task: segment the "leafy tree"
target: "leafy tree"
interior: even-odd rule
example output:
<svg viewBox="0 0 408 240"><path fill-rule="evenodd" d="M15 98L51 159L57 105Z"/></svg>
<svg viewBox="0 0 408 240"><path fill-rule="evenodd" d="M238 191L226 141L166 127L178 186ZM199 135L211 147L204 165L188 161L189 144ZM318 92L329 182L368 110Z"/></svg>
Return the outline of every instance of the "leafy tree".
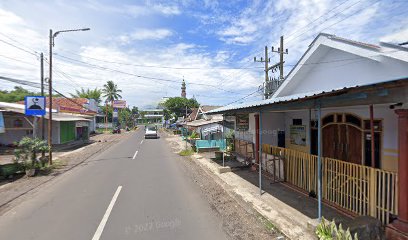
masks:
<svg viewBox="0 0 408 240"><path fill-rule="evenodd" d="M134 120L132 112L129 108L119 109L119 120L121 124L122 122L122 127L128 126L129 127L133 127L134 123Z"/></svg>
<svg viewBox="0 0 408 240"><path fill-rule="evenodd" d="M28 90L18 86L16 86L15 85L14 90L9 91L5 90L0 91L0 101L3 102L14 102L23 101L25 96L40 95L42 94L38 93L32 92Z"/></svg>
<svg viewBox="0 0 408 240"><path fill-rule="evenodd" d="M100 89L96 88L92 90L92 89L87 88L86 90L83 88L80 89L82 90L76 90L76 93L70 95L75 98L84 98L93 99L99 104L100 104L102 100L101 101L101 96L102 92Z"/></svg>
<svg viewBox="0 0 408 240"><path fill-rule="evenodd" d="M138 114L139 112L139 111L138 107L134 106L133 106L131 110L132 114Z"/></svg>
<svg viewBox="0 0 408 240"><path fill-rule="evenodd" d="M191 108L195 108L199 107L199 103L194 98L188 99L181 97L173 97L168 99L163 103L159 105L165 109L164 113L166 121L167 120L173 116L178 117L185 116L186 114L186 110L187 108L187 112L191 112Z"/></svg>

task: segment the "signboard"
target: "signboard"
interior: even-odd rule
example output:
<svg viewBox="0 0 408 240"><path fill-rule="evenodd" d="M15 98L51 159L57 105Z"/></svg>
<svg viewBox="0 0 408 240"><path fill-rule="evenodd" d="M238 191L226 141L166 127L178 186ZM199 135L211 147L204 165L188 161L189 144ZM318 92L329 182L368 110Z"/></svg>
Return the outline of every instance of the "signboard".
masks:
<svg viewBox="0 0 408 240"><path fill-rule="evenodd" d="M126 108L126 101L124 100L114 100L113 103L113 108Z"/></svg>
<svg viewBox="0 0 408 240"><path fill-rule="evenodd" d="M249 115L247 114L237 114L236 117L236 130L241 131L247 131L249 128Z"/></svg>
<svg viewBox="0 0 408 240"><path fill-rule="evenodd" d="M113 115L112 113L113 118L118 118L118 110L116 107L113 111Z"/></svg>
<svg viewBox="0 0 408 240"><path fill-rule="evenodd" d="M290 125L290 143L295 145L306 146L306 126L304 125Z"/></svg>
<svg viewBox="0 0 408 240"><path fill-rule="evenodd" d="M26 96L25 99L25 115L40 115L42 116L46 114L46 109L45 111L46 105L46 98L43 96Z"/></svg>
<svg viewBox="0 0 408 240"><path fill-rule="evenodd" d="M4 113L0 112L0 133L5 133L5 125L4 121L3 114Z"/></svg>

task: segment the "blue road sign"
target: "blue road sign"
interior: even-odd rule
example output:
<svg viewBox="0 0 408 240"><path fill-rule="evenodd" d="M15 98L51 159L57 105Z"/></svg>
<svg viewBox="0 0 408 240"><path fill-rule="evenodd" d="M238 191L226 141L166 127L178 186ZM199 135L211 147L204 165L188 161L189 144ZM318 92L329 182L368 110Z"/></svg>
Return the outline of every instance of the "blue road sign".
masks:
<svg viewBox="0 0 408 240"><path fill-rule="evenodd" d="M42 116L46 114L46 98L43 96L26 96L25 99L25 115L38 115Z"/></svg>

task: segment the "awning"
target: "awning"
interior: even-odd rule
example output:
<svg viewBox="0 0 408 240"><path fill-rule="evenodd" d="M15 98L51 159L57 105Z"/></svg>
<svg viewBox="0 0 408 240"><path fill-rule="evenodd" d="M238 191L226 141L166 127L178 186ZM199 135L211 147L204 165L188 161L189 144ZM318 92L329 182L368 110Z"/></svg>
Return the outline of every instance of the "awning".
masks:
<svg viewBox="0 0 408 240"><path fill-rule="evenodd" d="M63 114L53 114L52 119L54 121L62 122L65 121L86 121L88 122L92 120L90 120L85 118L79 117ZM48 114L44 116L45 119L49 119L49 115Z"/></svg>
<svg viewBox="0 0 408 240"><path fill-rule="evenodd" d="M222 122L222 119L213 119L209 120L199 119L201 120L196 120L191 122L187 122L186 125L186 126L193 127L198 127L214 123L217 123Z"/></svg>

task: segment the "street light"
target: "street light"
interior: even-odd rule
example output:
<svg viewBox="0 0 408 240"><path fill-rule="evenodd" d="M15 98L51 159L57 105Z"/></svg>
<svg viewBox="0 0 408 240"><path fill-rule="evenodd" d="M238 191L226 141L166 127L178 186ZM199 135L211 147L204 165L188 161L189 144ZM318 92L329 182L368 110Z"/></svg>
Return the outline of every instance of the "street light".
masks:
<svg viewBox="0 0 408 240"><path fill-rule="evenodd" d="M48 130L48 135L49 155L49 163L51 166L52 162L52 49L54 45L54 40L57 35L61 33L67 32L84 31L88 31L91 29L89 28L83 28L81 29L63 30L53 33L52 29L50 29L49 36L49 84L49 109Z"/></svg>

